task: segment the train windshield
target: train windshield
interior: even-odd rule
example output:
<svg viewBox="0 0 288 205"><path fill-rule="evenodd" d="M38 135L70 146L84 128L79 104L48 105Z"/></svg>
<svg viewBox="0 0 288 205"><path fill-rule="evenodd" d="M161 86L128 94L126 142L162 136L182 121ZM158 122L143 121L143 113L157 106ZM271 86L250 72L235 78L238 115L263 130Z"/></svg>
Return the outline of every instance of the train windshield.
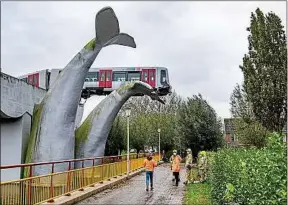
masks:
<svg viewBox="0 0 288 205"><path fill-rule="evenodd" d="M140 81L141 77L140 72L128 72L128 81Z"/></svg>
<svg viewBox="0 0 288 205"><path fill-rule="evenodd" d="M161 70L160 76L161 82L162 85L165 81L166 83L166 71L165 70Z"/></svg>

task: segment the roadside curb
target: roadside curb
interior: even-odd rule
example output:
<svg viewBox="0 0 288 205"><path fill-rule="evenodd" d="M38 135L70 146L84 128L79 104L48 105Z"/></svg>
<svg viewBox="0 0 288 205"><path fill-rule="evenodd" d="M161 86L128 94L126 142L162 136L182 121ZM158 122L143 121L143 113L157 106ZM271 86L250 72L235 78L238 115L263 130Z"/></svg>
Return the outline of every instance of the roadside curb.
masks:
<svg viewBox="0 0 288 205"><path fill-rule="evenodd" d="M51 205L56 204L63 205L74 204L83 200L91 196L103 191L107 189L109 189L130 179L133 177L138 175L145 171L143 168L141 168L135 170L128 175L121 176L117 176L117 178L111 178L110 181L105 181L101 184L102 183L98 183L94 184L94 187L89 186L84 188L83 187L83 191L78 190L70 193L72 195L68 196L61 196L54 199L54 202L45 202L40 204L43 205ZM158 162L159 165L163 164L163 162Z"/></svg>

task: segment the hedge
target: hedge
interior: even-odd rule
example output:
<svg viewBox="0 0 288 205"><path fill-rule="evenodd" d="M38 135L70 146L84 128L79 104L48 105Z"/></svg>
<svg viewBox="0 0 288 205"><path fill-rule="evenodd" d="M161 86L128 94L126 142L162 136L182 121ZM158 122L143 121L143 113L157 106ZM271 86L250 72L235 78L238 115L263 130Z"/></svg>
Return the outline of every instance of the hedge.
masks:
<svg viewBox="0 0 288 205"><path fill-rule="evenodd" d="M218 151L213 157L211 164L209 179L211 186L211 195L213 204L235 204L244 205L248 204L255 205L279 204L283 205L287 203L287 144L284 145L282 137L275 133L272 133L269 138L269 146L261 149L251 148L225 149Z"/></svg>

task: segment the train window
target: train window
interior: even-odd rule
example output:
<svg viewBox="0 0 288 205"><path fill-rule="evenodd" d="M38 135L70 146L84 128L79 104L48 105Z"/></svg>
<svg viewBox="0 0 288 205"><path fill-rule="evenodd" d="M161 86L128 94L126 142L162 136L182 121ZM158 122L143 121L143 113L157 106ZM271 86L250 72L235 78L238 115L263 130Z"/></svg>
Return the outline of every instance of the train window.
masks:
<svg viewBox="0 0 288 205"><path fill-rule="evenodd" d="M154 81L154 71L149 71L150 79L150 81Z"/></svg>
<svg viewBox="0 0 288 205"><path fill-rule="evenodd" d="M126 81L126 72L113 72L113 81Z"/></svg>
<svg viewBox="0 0 288 205"><path fill-rule="evenodd" d="M107 81L111 81L111 72L108 71L107 73L106 80Z"/></svg>
<svg viewBox="0 0 288 205"><path fill-rule="evenodd" d="M105 72L101 72L101 76L100 79L101 81L105 81Z"/></svg>
<svg viewBox="0 0 288 205"><path fill-rule="evenodd" d="M100 73L96 72L89 72L86 77L88 80L88 82L94 82L98 81L98 74ZM86 79L85 80L86 82Z"/></svg>
<svg viewBox="0 0 288 205"><path fill-rule="evenodd" d="M165 70L161 70L160 77L161 83L164 83L166 80L166 71Z"/></svg>
<svg viewBox="0 0 288 205"><path fill-rule="evenodd" d="M27 78L26 78L21 79L24 80L27 84L28 80Z"/></svg>
<svg viewBox="0 0 288 205"><path fill-rule="evenodd" d="M85 78L85 82L89 82L91 80L89 78Z"/></svg>
<svg viewBox="0 0 288 205"><path fill-rule="evenodd" d="M140 81L141 77L140 72L128 72L128 81Z"/></svg>
<svg viewBox="0 0 288 205"><path fill-rule="evenodd" d="M144 81L148 82L146 81L148 81L148 76L147 72L144 72Z"/></svg>

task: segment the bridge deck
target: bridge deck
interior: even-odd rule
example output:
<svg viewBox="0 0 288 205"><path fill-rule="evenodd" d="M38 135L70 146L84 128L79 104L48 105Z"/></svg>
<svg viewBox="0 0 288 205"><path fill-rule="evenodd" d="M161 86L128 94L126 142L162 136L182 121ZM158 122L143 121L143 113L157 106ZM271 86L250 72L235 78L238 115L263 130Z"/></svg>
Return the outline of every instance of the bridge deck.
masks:
<svg viewBox="0 0 288 205"><path fill-rule="evenodd" d="M146 192L145 187L145 173L141 173L141 174L129 180L125 183L120 185L117 187L100 193L86 199L76 204L140 204L182 204L185 189L187 188L182 183L184 180L185 171L186 170L182 169L180 174L181 180L178 187L173 186L172 179L172 174L169 165L165 164L156 168L154 175L154 190L152 191Z"/></svg>

